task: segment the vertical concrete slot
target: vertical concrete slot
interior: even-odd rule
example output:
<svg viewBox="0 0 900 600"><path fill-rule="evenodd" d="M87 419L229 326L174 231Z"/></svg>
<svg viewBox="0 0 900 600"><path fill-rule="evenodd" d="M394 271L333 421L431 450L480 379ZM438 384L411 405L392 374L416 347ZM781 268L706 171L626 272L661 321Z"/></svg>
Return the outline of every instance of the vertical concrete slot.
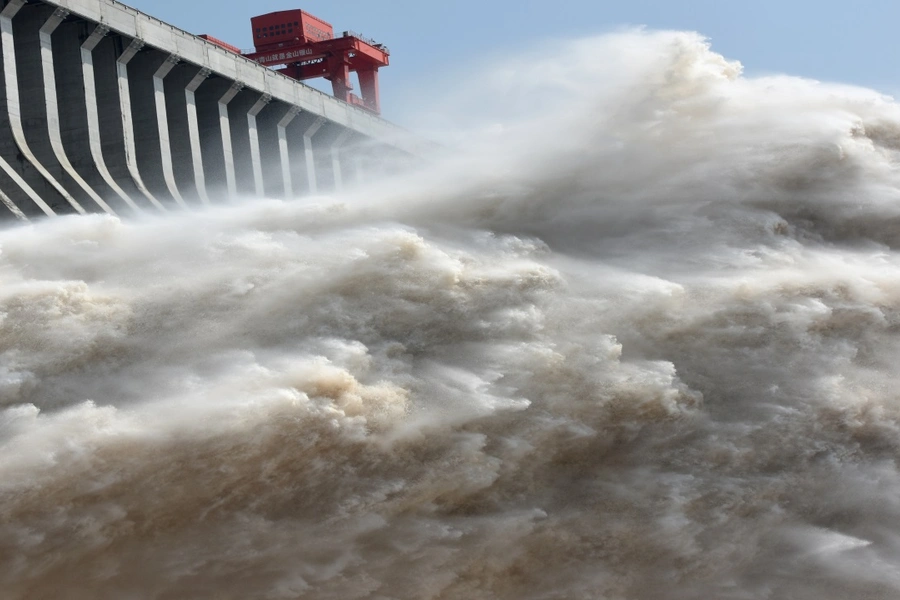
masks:
<svg viewBox="0 0 900 600"><path fill-rule="evenodd" d="M277 128L279 154L284 193L284 198L288 200L294 198L290 154L287 131L288 126L293 122L301 110L296 106L292 106L288 108L286 113L278 123Z"/></svg>
<svg viewBox="0 0 900 600"><path fill-rule="evenodd" d="M211 71L206 68L201 68L185 88L185 99L187 111L188 127L190 141L191 159L197 192L203 205L209 205L210 202L206 187L200 129L198 114L196 93L202 83L209 78Z"/></svg>
<svg viewBox="0 0 900 600"><path fill-rule="evenodd" d="M157 121L160 162L166 187L176 202L185 209L187 206L176 184L172 158L172 151L169 130L169 124L164 79L181 60L175 55L169 55L154 73L153 78L153 96Z"/></svg>
<svg viewBox="0 0 900 600"><path fill-rule="evenodd" d="M234 172L236 181L236 193L241 196L258 196L256 170L257 165L254 161L253 137L258 133L255 128L251 137L250 121L250 113L255 107L261 111L257 106L261 99L259 92L244 87L228 105L228 111L230 115L230 137L233 155Z"/></svg>
<svg viewBox="0 0 900 600"><path fill-rule="evenodd" d="M262 162L260 149L259 134L257 123L257 117L268 104L271 100L271 96L267 94L263 94L249 110L247 116L248 129L250 152L256 197L260 198L264 196L265 190L262 168Z"/></svg>
<svg viewBox="0 0 900 600"><path fill-rule="evenodd" d="M140 208L123 188L119 184L112 175L103 154L101 136L100 113L97 95L97 86L93 52L110 31L106 25L97 25L80 48L80 54L82 66L82 76L85 93L87 126L87 137L89 145L89 150L95 166L103 180L120 199L135 212L140 212Z"/></svg>
<svg viewBox="0 0 900 600"><path fill-rule="evenodd" d="M237 194L236 175L233 144L231 134L231 130L229 106L236 96L244 87L242 83L235 81L223 95L218 103L221 139L224 156L225 170L228 193L230 198L235 198Z"/></svg>
<svg viewBox="0 0 900 600"><path fill-rule="evenodd" d="M116 61L118 88L122 119L125 160L128 170L135 185L146 198L159 210L166 211L165 207L149 190L145 184L138 168L135 131L131 100L131 88L128 75L128 65L144 46L144 42L135 38L123 52Z"/></svg>
<svg viewBox="0 0 900 600"><path fill-rule="evenodd" d="M63 145L53 52L52 37L54 33L69 13L66 9L57 9L39 30L40 40L42 70L46 108L48 131L51 146L56 159L65 171L86 194L105 212L109 214L116 214L113 210L75 169L68 157Z"/></svg>
<svg viewBox="0 0 900 600"><path fill-rule="evenodd" d="M312 139L325 123L326 121L323 117L319 117L307 128L303 135L307 176L308 192L315 195L318 191L315 156Z"/></svg>
<svg viewBox="0 0 900 600"><path fill-rule="evenodd" d="M26 0L11 0L0 13L0 42L2 48L7 107L11 132L24 161L28 162L53 189L77 212L82 214L86 212L79 202L67 191L38 159L27 142L23 124L17 61L17 51L12 19L17 15L24 4ZM38 204L45 204L42 199ZM28 56L28 60L36 57Z"/></svg>

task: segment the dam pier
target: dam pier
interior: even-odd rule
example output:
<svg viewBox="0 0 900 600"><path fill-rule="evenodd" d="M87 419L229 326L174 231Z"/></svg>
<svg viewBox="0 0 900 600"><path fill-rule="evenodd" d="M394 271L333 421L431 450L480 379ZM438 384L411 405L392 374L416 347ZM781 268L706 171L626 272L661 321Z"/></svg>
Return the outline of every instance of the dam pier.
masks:
<svg viewBox="0 0 900 600"><path fill-rule="evenodd" d="M420 153L420 142L402 129L380 118L372 108L328 95L240 54L214 38L195 36L114 0L0 0L0 47L3 76L0 88L0 219L97 212L121 215L201 206L243 196L285 198L338 190L353 180L364 181L368 173L394 168Z"/></svg>

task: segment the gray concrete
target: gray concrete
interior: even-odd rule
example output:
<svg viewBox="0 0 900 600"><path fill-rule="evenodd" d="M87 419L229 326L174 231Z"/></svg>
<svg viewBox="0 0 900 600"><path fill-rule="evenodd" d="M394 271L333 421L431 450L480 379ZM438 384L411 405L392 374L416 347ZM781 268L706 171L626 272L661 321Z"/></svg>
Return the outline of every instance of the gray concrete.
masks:
<svg viewBox="0 0 900 600"><path fill-rule="evenodd" d="M140 208L113 175L104 157L101 136L101 124L100 105L97 94L98 88L97 73L94 67L94 52L108 34L109 28L103 25L96 25L79 49L82 65L82 81L85 92L85 128L81 131L80 140L87 139L91 159L100 177L108 187L130 210L139 214ZM100 89L108 89L112 87L108 84ZM106 111L113 106L105 106ZM83 152L79 155L84 156Z"/></svg>
<svg viewBox="0 0 900 600"><path fill-rule="evenodd" d="M156 211L160 209L148 196L148 192L136 183L134 174L138 173L133 151L126 152L126 122L131 128L130 100L127 93L122 95L123 91L127 92L127 71L118 59L125 56L132 40L107 32L91 51L91 69L94 75L94 83L96 95L98 129L92 128L89 134L98 136L102 159L114 181L122 190L139 210ZM85 80L86 95L90 84ZM94 161L100 168L100 157ZM120 78L120 73L125 73L125 79Z"/></svg>
<svg viewBox="0 0 900 600"><path fill-rule="evenodd" d="M284 199L290 199L294 198L293 178L291 170L291 157L290 148L288 142L288 128L296 118L300 111L298 107L290 106L287 110L282 118L277 125L277 131L279 154L279 158L281 170L283 193Z"/></svg>
<svg viewBox="0 0 900 600"><path fill-rule="evenodd" d="M242 198L258 197L257 188L257 179L254 172L255 168L250 129L248 125L250 121L250 113L257 105L261 97L259 93L253 90L245 88L240 91L228 105L229 123L230 129L229 133L233 158L234 173L236 181L236 196Z"/></svg>
<svg viewBox="0 0 900 600"><path fill-rule="evenodd" d="M0 0L0 217L26 219L42 215L94 212L124 215L148 211L183 210L242 197L272 197L290 199L303 194L341 190L346 184L364 180L365 151L381 157L421 155L427 149L414 136L362 109L346 104L113 0Z"/></svg>
<svg viewBox="0 0 900 600"><path fill-rule="evenodd" d="M183 202L175 186L171 168L168 143L167 117L164 96L157 88L160 72L172 66L168 61L171 56L150 48L144 47L127 63L127 70L134 150L134 158L141 180L152 195L156 199L169 210L173 209ZM158 101L157 94L163 97ZM164 143L166 150L162 150Z"/></svg>
<svg viewBox="0 0 900 600"><path fill-rule="evenodd" d="M153 97L157 122L157 136L159 147L159 157L164 181L168 191L176 202L185 209L187 206L178 188L175 178L172 155L172 141L169 133L169 119L165 86L165 78L179 62L177 55L169 55L156 70L152 78L153 90ZM174 120L178 114L172 114ZM183 117L187 118L186 109Z"/></svg>
<svg viewBox="0 0 900 600"><path fill-rule="evenodd" d="M233 199L237 194L237 189L233 142L231 135L230 105L243 88L243 84L239 82L232 82L230 86L222 95L218 102L219 128L221 139L225 174L226 178L228 196Z"/></svg>
<svg viewBox="0 0 900 600"><path fill-rule="evenodd" d="M58 95L56 62L60 63L59 77L62 89L67 91L81 82L77 64L81 54L73 47L67 52L60 52L54 60L53 45L53 36L69 12L63 9L58 9L48 18L39 31L43 80L48 130L51 147L57 161L64 171L77 185L100 209L109 214L115 214L112 208L108 205L75 167L70 160L63 143L62 120L65 116L67 125L74 121L78 121L80 126L74 132L72 127L67 126L67 140L70 146L77 144L79 140L78 132L86 132L85 124L79 117L86 115L86 103L83 95L67 96L63 98L62 106L66 112L61 115ZM64 28L57 37L57 46L61 45L61 38L65 38L68 43L74 41L77 49L77 32L71 28ZM90 148L80 147L73 154L78 162L82 162L79 158L90 154Z"/></svg>
<svg viewBox="0 0 900 600"><path fill-rule="evenodd" d="M247 114L248 130L248 139L250 147L250 153L256 196L261 197L265 195L265 187L263 178L262 163L259 141L259 134L257 121L257 117L268 104L271 100L271 95L263 94L250 109Z"/></svg>
<svg viewBox="0 0 900 600"><path fill-rule="evenodd" d="M48 198L53 212L66 211L65 204L78 213L86 212L79 201L62 186L58 179L62 172L51 173L46 165L54 159L47 132L47 123L40 52L28 52L29 45L39 49L38 32L40 25L49 15L36 13L41 9L50 7L32 6L18 19L15 28L13 22L24 5L24 0L11 0L0 13L0 42L2 48L7 111L9 129L22 162L27 163L31 170L22 165L22 172L29 171L29 183L32 190L40 194L42 199L34 199L39 205L44 204L43 198ZM33 138L29 141L25 136L25 121ZM24 103L20 100L23 94L27 97Z"/></svg>
<svg viewBox="0 0 900 600"><path fill-rule="evenodd" d="M211 71L206 68L201 68L188 83L185 87L185 101L188 123L188 133L190 145L191 163L194 175L194 181L199 197L204 205L209 205L210 201L207 190L203 162L203 152L200 134L200 129L197 106L197 89L209 78Z"/></svg>
<svg viewBox="0 0 900 600"><path fill-rule="evenodd" d="M278 132L279 123L290 107L281 102L275 101L270 101L256 118L256 128L260 151L260 165L264 191L262 195L266 197L287 198L285 190Z"/></svg>
<svg viewBox="0 0 900 600"><path fill-rule="evenodd" d="M303 133L304 150L306 170L307 189L310 194L318 193L317 171L315 159L316 155L313 144L313 138L319 131L326 121L323 117L319 117L307 127Z"/></svg>
<svg viewBox="0 0 900 600"><path fill-rule="evenodd" d="M132 40L119 56L116 61L118 90L123 141L124 161L133 183L146 199L150 201L155 208L164 211L165 207L150 191L141 174L141 170L138 165L137 144L131 86L128 66L145 44L140 40ZM142 104L141 108L146 108L146 99Z"/></svg>
<svg viewBox="0 0 900 600"><path fill-rule="evenodd" d="M202 170L208 197L211 204L219 204L234 196L231 190L234 185L233 159L230 140L230 124L223 135L222 120L223 112L219 102L232 88L234 82L211 74L195 92L198 126L201 149ZM228 123L227 108L224 112L226 125ZM228 152L228 162L226 165L226 137Z"/></svg>

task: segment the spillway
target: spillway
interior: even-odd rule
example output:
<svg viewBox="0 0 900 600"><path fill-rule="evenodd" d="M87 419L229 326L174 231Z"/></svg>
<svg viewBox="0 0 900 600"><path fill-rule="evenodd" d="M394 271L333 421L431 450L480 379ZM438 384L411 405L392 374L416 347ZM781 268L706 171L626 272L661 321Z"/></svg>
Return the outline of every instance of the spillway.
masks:
<svg viewBox="0 0 900 600"><path fill-rule="evenodd" d="M363 179L368 169L383 168L374 158L396 165L419 152L418 142L400 128L363 109L341 101L114 0L4 0L0 13L2 82L0 92L0 218L97 212L120 215L210 204L211 199L248 195L284 198L327 190L340 190L350 178Z"/></svg>

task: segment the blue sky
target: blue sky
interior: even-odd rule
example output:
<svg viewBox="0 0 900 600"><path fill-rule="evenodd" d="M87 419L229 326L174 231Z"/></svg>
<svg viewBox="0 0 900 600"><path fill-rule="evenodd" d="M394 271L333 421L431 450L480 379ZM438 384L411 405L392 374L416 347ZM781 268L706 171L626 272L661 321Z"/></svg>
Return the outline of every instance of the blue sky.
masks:
<svg viewBox="0 0 900 600"><path fill-rule="evenodd" d="M380 2L355 0L260 0L250 1L206 0L125 0L128 4L194 33L208 33L242 47L252 46L249 25L251 15L299 7L333 24L337 31L353 29L390 46L392 65L381 74L384 116L404 124L404 107L428 102L428 98L415 98L421 90L438 90L442 73L457 73L468 64L475 68L504 54L521 52L545 41L598 34L624 26L644 25L651 28L697 31L710 38L714 50L743 64L748 74L782 73L867 86L892 94L900 92L900 3L896 0L718 0L627 0L616 2L581 0L538 1L534 0L456 0L437 2L426 0L384 0Z"/></svg>

